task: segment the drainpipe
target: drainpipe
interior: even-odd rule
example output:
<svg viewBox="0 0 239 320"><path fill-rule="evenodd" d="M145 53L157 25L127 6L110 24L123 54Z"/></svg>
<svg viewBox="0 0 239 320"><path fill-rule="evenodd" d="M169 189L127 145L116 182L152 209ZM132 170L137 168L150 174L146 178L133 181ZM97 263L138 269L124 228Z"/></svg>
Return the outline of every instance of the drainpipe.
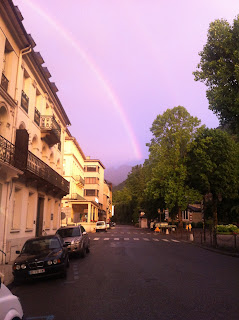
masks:
<svg viewBox="0 0 239 320"><path fill-rule="evenodd" d="M20 55L19 55L17 71L16 81L15 98L14 100L19 104L19 101L17 100L18 92L20 84L20 77L21 71L22 59L23 55L30 53L32 50L32 49L31 45L21 50L20 51ZM12 140L13 138L14 130L16 127L17 123L18 107L15 113L15 118L14 125L12 129L12 133L11 142L14 140Z"/></svg>

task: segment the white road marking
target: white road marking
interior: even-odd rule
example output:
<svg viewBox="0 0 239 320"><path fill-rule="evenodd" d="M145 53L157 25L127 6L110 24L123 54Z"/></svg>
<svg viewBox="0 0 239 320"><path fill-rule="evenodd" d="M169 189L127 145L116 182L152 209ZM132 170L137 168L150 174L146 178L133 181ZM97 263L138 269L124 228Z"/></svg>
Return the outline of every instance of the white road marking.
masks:
<svg viewBox="0 0 239 320"><path fill-rule="evenodd" d="M138 240L140 239L138 238L132 238L137 241Z"/></svg>
<svg viewBox="0 0 239 320"><path fill-rule="evenodd" d="M109 238L104 238L104 240L109 240Z"/></svg>
<svg viewBox="0 0 239 320"><path fill-rule="evenodd" d="M169 240L167 239L162 239L162 241L169 242Z"/></svg>
<svg viewBox="0 0 239 320"><path fill-rule="evenodd" d="M150 240L147 238L143 238L143 240L148 241Z"/></svg>
<svg viewBox="0 0 239 320"><path fill-rule="evenodd" d="M129 238L124 238L124 240L129 240Z"/></svg>
<svg viewBox="0 0 239 320"><path fill-rule="evenodd" d="M159 239L153 238L153 241L159 241Z"/></svg>
<svg viewBox="0 0 239 320"><path fill-rule="evenodd" d="M114 238L114 240L119 241L119 238Z"/></svg>
<svg viewBox="0 0 239 320"><path fill-rule="evenodd" d="M92 240L96 241L100 239L99 238L95 238Z"/></svg>
<svg viewBox="0 0 239 320"><path fill-rule="evenodd" d="M171 240L174 242L179 243L180 241L173 239Z"/></svg>

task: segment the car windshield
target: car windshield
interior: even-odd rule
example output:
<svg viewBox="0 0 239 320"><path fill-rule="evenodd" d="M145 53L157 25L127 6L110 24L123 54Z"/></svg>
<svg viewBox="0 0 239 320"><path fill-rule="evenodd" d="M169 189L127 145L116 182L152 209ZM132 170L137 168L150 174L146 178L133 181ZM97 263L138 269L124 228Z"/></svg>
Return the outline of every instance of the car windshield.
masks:
<svg viewBox="0 0 239 320"><path fill-rule="evenodd" d="M104 222L97 222L97 224L98 226L103 225L106 223Z"/></svg>
<svg viewBox="0 0 239 320"><path fill-rule="evenodd" d="M64 228L66 229L61 229L56 232L63 238L71 237L80 236L80 232L79 228Z"/></svg>
<svg viewBox="0 0 239 320"><path fill-rule="evenodd" d="M61 247L61 245L58 239L54 238L45 238L47 239L43 239L27 241L23 247L22 252L20 253L36 254L40 252L45 251L62 248Z"/></svg>

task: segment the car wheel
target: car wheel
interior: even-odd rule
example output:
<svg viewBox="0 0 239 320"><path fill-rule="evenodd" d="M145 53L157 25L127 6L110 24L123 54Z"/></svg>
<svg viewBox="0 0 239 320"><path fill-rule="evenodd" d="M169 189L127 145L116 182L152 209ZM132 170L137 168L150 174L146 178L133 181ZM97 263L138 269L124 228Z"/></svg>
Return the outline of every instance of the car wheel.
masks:
<svg viewBox="0 0 239 320"><path fill-rule="evenodd" d="M22 282L18 279L14 277L13 284L15 286L19 286L21 283Z"/></svg>
<svg viewBox="0 0 239 320"><path fill-rule="evenodd" d="M86 254L86 249L83 245L83 247L81 251L81 258L85 258Z"/></svg>
<svg viewBox="0 0 239 320"><path fill-rule="evenodd" d="M65 279L67 276L67 268L65 265L63 271L60 276L60 277Z"/></svg>

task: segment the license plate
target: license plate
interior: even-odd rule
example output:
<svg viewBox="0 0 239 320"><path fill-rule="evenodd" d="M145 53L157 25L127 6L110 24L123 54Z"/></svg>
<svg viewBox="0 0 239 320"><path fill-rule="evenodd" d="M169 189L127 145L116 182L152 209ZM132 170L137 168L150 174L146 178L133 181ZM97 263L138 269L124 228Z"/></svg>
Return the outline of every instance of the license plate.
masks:
<svg viewBox="0 0 239 320"><path fill-rule="evenodd" d="M33 270L29 271L30 276L31 275L36 274L40 274L45 272L45 269L39 269L37 270Z"/></svg>

